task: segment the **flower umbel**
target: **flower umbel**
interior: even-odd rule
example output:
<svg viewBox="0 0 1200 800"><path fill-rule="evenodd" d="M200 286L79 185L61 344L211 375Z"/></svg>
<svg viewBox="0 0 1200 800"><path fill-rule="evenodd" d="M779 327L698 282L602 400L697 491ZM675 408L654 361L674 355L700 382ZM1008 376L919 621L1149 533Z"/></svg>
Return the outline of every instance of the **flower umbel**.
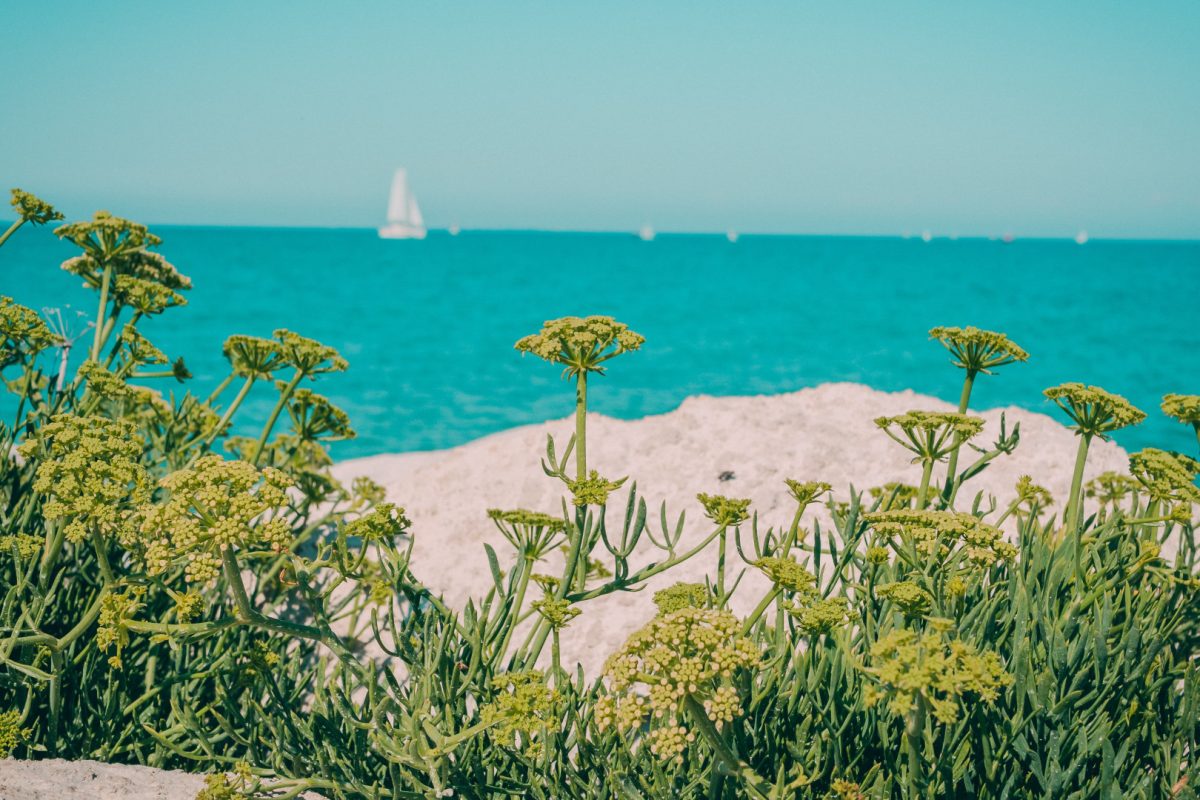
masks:
<svg viewBox="0 0 1200 800"><path fill-rule="evenodd" d="M1043 394L1058 405L1075 424L1071 426L1080 436L1098 436L1107 440L1106 434L1121 428L1138 424L1147 416L1121 396L1110 393L1098 387L1069 382L1044 390Z"/></svg>
<svg viewBox="0 0 1200 800"><path fill-rule="evenodd" d="M42 225L48 222L62 220L64 216L55 210L51 204L30 193L14 187L11 191L11 205L21 219L34 225Z"/></svg>
<svg viewBox="0 0 1200 800"><path fill-rule="evenodd" d="M991 374L992 369L1018 361L1023 362L1028 359L1028 353L1003 334L969 326L965 328L951 327L935 327L929 331L930 338L938 340L951 354L954 365L975 373Z"/></svg>
<svg viewBox="0 0 1200 800"><path fill-rule="evenodd" d="M564 377L572 377L585 372L604 373L601 364L616 356L639 349L644 342L644 337L630 330L626 325L606 316L589 316L585 318L567 317L545 322L540 332L520 339L514 347L524 353L530 353L551 363L564 365Z"/></svg>
<svg viewBox="0 0 1200 800"><path fill-rule="evenodd" d="M871 648L872 666L866 670L875 677L879 684L867 688L863 696L868 707L883 701L890 712L899 716L907 715L916 710L919 702L929 703L935 719L945 724L953 724L959 717L961 699L971 694L988 704L994 703L1002 689L1013 683L1013 677L1005 671L999 656L992 651L982 651L967 642L948 638L941 632L918 633L907 629L896 629L881 638Z"/></svg>
<svg viewBox="0 0 1200 800"><path fill-rule="evenodd" d="M749 499L742 499L730 498L718 495L710 495L701 492L696 497L703 507L706 516L719 526L726 527L739 524L749 518L748 509L751 502Z"/></svg>

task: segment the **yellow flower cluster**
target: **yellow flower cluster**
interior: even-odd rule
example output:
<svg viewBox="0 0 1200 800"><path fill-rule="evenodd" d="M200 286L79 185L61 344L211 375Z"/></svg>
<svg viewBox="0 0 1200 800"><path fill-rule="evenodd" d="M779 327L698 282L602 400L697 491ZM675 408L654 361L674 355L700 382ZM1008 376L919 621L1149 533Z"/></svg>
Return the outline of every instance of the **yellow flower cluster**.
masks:
<svg viewBox="0 0 1200 800"><path fill-rule="evenodd" d="M24 355L33 355L55 344L56 338L49 328L36 312L22 305L16 303L9 297L0 295L0 369L16 362Z"/></svg>
<svg viewBox="0 0 1200 800"><path fill-rule="evenodd" d="M653 601L657 608L660 616L666 615L687 607L696 608L705 608L711 596L706 586L700 583L693 583L677 582L671 586L656 592L653 596Z"/></svg>
<svg viewBox="0 0 1200 800"><path fill-rule="evenodd" d="M55 210L51 204L28 192L15 188L11 192L11 205L21 219L35 225L41 225L49 222L63 219L63 215Z"/></svg>
<svg viewBox="0 0 1200 800"><path fill-rule="evenodd" d="M151 575L159 574L174 566L184 565L186 579L193 583L205 583L214 579L220 570L220 553L225 548L247 548L261 544L282 552L292 543L292 528L286 520L277 516L268 519L268 513L287 505L286 490L292 482L283 472L267 467L261 471L245 461L227 461L216 455L208 455L198 459L192 467L176 471L158 482L170 494L165 502L144 507L138 515L138 543L144 548L143 557Z"/></svg>
<svg viewBox="0 0 1200 800"><path fill-rule="evenodd" d="M496 693L491 701L481 708L481 720L491 725L491 734L494 738L511 746L523 745L527 755L535 755L540 752L540 743L534 740L550 725L554 723L560 698L558 692L547 686L542 673L538 671L524 671L499 674L494 677L491 684Z"/></svg>
<svg viewBox="0 0 1200 800"><path fill-rule="evenodd" d="M118 275L113 282L112 293L117 304L127 306L144 315L156 315L171 307L186 305L187 301L182 295L170 288L154 281L127 275Z"/></svg>
<svg viewBox="0 0 1200 800"><path fill-rule="evenodd" d="M307 376L324 373L345 371L348 367L347 361L333 348L285 329L278 329L272 333L279 342L279 352L284 362Z"/></svg>
<svg viewBox="0 0 1200 800"><path fill-rule="evenodd" d="M163 364L168 362L167 356L140 333L132 323L126 323L118 339L126 349L132 362L136 364Z"/></svg>
<svg viewBox="0 0 1200 800"><path fill-rule="evenodd" d="M548 597L541 600L532 603L532 607L545 619L552 629L559 630L564 628L576 617L582 612L567 600Z"/></svg>
<svg viewBox="0 0 1200 800"><path fill-rule="evenodd" d="M950 412L910 411L901 415L875 418L874 423L895 441L916 454L919 460L928 459L939 460L948 455L956 445L973 437L982 431L985 422L982 418ZM895 427L904 435L903 439L892 431Z"/></svg>
<svg viewBox="0 0 1200 800"><path fill-rule="evenodd" d="M1132 477L1111 471L1106 471L1090 481L1085 486L1085 497L1093 498L1102 504L1116 504L1131 494L1139 490L1140 484Z"/></svg>
<svg viewBox="0 0 1200 800"><path fill-rule="evenodd" d="M125 619L132 617L142 607L142 599L145 593L145 587L135 586L122 591L113 591L106 594L102 598L95 641L99 650L103 651L113 647L117 648L115 654L108 659L110 665L116 669L122 666L121 654L123 647L129 642L129 633L123 623Z"/></svg>
<svg viewBox="0 0 1200 800"><path fill-rule="evenodd" d="M62 414L55 416L38 431L37 437L22 444L18 451L26 458L39 460L33 490L48 497L43 507L43 515L48 521L65 520L65 536L69 541L80 542L92 529L102 535L126 536L132 529L130 508L148 501L151 493L149 477L141 463L142 443L136 438L132 423L102 417Z"/></svg>
<svg viewBox="0 0 1200 800"><path fill-rule="evenodd" d="M80 378L85 381L88 391L107 401L123 400L129 397L132 389L119 377L96 361L89 360L81 364L78 371Z"/></svg>
<svg viewBox="0 0 1200 800"><path fill-rule="evenodd" d="M589 371L602 371L598 364L618 355L638 350L644 342L644 337L630 330L627 325L607 316L589 316L585 318L567 317L545 322L540 332L520 339L514 346L519 351L532 354L549 362L564 365L569 376Z"/></svg>
<svg viewBox="0 0 1200 800"><path fill-rule="evenodd" d="M32 738L32 729L20 727L21 721L21 712L15 709L0 713L0 760L7 759L15 748Z"/></svg>
<svg viewBox="0 0 1200 800"><path fill-rule="evenodd" d="M889 482L880 487L869 488L869 494L874 498L881 501L881 511L893 508L907 508L912 506L913 502L918 496L919 492L918 487L898 482Z"/></svg>
<svg viewBox="0 0 1200 800"><path fill-rule="evenodd" d="M817 481L802 482L787 478L785 482L794 500L803 508L813 502L822 495L830 491L832 487L828 483Z"/></svg>
<svg viewBox="0 0 1200 800"><path fill-rule="evenodd" d="M601 698L596 707L596 719L601 731L614 726L621 730L637 729L649 716L651 751L665 759L676 758L695 736L687 729L683 703L690 696L702 703L710 720L718 726L732 719L740 710L740 697L732 683L735 670L752 666L758 662L759 652L751 641L742 635L740 622L729 611L688 607L657 616L630 637L622 648L608 659L604 668L612 693ZM643 685L647 688L645 697L635 689Z"/></svg>
<svg viewBox="0 0 1200 800"><path fill-rule="evenodd" d="M1163 397L1161 408L1164 413L1182 423L1200 426L1200 395L1184 395L1171 393Z"/></svg>
<svg viewBox="0 0 1200 800"><path fill-rule="evenodd" d="M793 592L802 593L809 592L816 586L816 577L806 570L792 557L771 556L758 559L752 564L757 567L774 583L783 589Z"/></svg>
<svg viewBox="0 0 1200 800"><path fill-rule="evenodd" d="M288 412L297 436L302 441L313 442L322 437L332 441L346 440L355 438L357 434L351 426L348 414L322 395L305 388L295 388L288 406ZM282 382L279 387L282 392L286 386Z"/></svg>
<svg viewBox="0 0 1200 800"><path fill-rule="evenodd" d="M1030 505L1044 508L1053 504L1053 499L1048 489L1034 483L1030 475L1023 475L1019 477L1015 490L1019 500Z"/></svg>
<svg viewBox="0 0 1200 800"><path fill-rule="evenodd" d="M602 506L606 504L609 494L620 487L623 481L613 482L601 477L596 470L592 470L587 478L576 480L571 480L567 482L568 489L572 492L574 505L582 507L587 505Z"/></svg>
<svg viewBox="0 0 1200 800"><path fill-rule="evenodd" d="M1006 672L999 656L992 651L982 651L967 642L948 638L941 632L918 633L907 629L896 629L881 638L871 647L872 666L866 670L877 679L878 684L868 686L863 694L868 708L884 700L890 713L903 716L917 709L918 701L927 702L936 719L945 724L953 724L958 718L960 700L970 693L989 705L997 699L1001 690L1013 682L1013 677Z"/></svg>
<svg viewBox="0 0 1200 800"><path fill-rule="evenodd" d="M814 598L788 609L802 632L809 635L825 635L848 624L850 619L848 602L845 597Z"/></svg>
<svg viewBox="0 0 1200 800"><path fill-rule="evenodd" d="M730 498L724 496L701 493L696 496L704 509L705 516L721 527L739 524L749 518L748 510L751 500Z"/></svg>
<svg viewBox="0 0 1200 800"><path fill-rule="evenodd" d="M369 512L345 524L344 529L346 536L359 539L364 542L387 541L406 532L411 525L411 521L406 517L404 508L391 503L380 503Z"/></svg>
<svg viewBox="0 0 1200 800"><path fill-rule="evenodd" d="M933 598L931 594L911 580L907 580L880 585L876 589L876 596L889 600L909 617L921 617L932 608Z"/></svg>
<svg viewBox="0 0 1200 800"><path fill-rule="evenodd" d="M1081 435L1106 437L1106 433L1142 422L1147 415L1122 396L1110 393L1101 388L1074 382L1069 382L1044 390L1043 394L1058 405L1075 423L1072 427Z"/></svg>
<svg viewBox="0 0 1200 800"><path fill-rule="evenodd" d="M937 340L951 352L953 365L972 371L990 374L991 369L1018 361L1023 362L1028 359L1028 353L1003 334L969 326L965 328L951 327L935 327L929 331L930 338Z"/></svg>
<svg viewBox="0 0 1200 800"><path fill-rule="evenodd" d="M278 342L260 337L238 334L228 336L223 346L223 352L231 364L233 372L238 376L269 379L273 371L281 368L285 365Z"/></svg>
<svg viewBox="0 0 1200 800"><path fill-rule="evenodd" d="M912 543L919 552L942 561L949 556L955 547L959 547L971 565L985 567L1014 558L1018 548L1003 539L1003 533L997 528L968 513L947 511L909 509L905 508L863 514L863 519L879 534L886 537L898 536Z"/></svg>
<svg viewBox="0 0 1200 800"><path fill-rule="evenodd" d="M1195 480L1200 471L1200 462L1186 455L1153 448L1147 448L1129 456L1130 470L1136 480L1145 488L1152 499L1161 501L1191 503L1200 503L1200 489L1195 484Z"/></svg>

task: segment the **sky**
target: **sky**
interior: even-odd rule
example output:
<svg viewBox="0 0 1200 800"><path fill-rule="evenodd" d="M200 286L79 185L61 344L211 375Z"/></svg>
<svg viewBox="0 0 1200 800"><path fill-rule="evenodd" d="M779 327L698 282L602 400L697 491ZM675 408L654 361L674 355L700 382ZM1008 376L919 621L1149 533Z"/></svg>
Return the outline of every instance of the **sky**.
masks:
<svg viewBox="0 0 1200 800"><path fill-rule="evenodd" d="M1070 236L1085 228L1095 237L1200 239L1200 1L865 2L441 2L3 2L0 48L6 68L0 91L0 182L40 193L75 218L101 208L150 223L364 227L382 224L392 170L405 165L429 225L521 229L717 231L800 233Z"/></svg>

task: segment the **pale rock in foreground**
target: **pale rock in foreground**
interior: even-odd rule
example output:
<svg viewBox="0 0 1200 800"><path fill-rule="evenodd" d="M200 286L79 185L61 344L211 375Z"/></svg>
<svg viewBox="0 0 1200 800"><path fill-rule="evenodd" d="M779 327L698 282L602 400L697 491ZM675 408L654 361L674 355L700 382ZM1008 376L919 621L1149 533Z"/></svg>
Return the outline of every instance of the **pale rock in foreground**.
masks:
<svg viewBox="0 0 1200 800"><path fill-rule="evenodd" d="M659 503L666 501L670 521L685 510L688 524L678 550L685 550L713 530L696 499L697 492L751 498L762 529L789 525L795 508L783 479L820 480L833 484L835 499L846 501L850 484L861 490L895 481L917 484L920 474L907 452L874 426L873 418L915 410L956 410L950 403L910 391L889 393L842 382L782 395L746 397L692 397L671 413L631 421L588 415L588 464L610 480L628 475L647 502L651 524L657 526ZM512 565L509 546L486 515L487 508L524 508L558 514L566 489L540 469L548 433L554 436L561 454L573 430L573 417L509 430L445 451L367 457L340 463L333 469L340 480L369 475L387 489L388 499L404 506L413 522L415 574L456 608L487 593L492 583L482 544L494 546L505 570ZM1058 515L1068 490L1078 441L1073 432L1048 416L1013 407L982 412L987 425L973 443L986 448L998 437L1001 412L1010 427L1020 422L1021 442L1014 454L999 457L964 489L958 505L968 507L975 492L991 493L1002 507L1013 499L1017 478L1027 473L1053 493ZM581 663L589 677L597 677L606 657L654 613L651 592L680 580L701 581L715 566L715 542L708 551L650 581L647 591L613 594L581 604L582 613L562 634L562 653L566 664ZM1087 480L1106 470L1127 471L1127 454L1113 443L1094 441L1089 454ZM765 578L750 567L733 601L734 612L746 615L767 589ZM629 483L610 498L608 525L620 530ZM631 571L663 557L644 539L631 559ZM745 567L730 545L731 577ZM802 526L825 516L823 507L810 510ZM611 566L611 557L601 546L592 554ZM973 451L966 450L959 468L972 462ZM718 480L727 471L734 479ZM558 563L541 568L551 573Z"/></svg>

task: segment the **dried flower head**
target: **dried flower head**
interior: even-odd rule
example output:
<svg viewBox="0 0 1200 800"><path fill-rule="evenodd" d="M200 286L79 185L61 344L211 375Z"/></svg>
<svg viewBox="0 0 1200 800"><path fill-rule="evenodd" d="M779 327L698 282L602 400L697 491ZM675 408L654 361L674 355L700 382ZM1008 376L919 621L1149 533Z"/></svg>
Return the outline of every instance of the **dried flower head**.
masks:
<svg viewBox="0 0 1200 800"><path fill-rule="evenodd" d="M1200 395L1186 395L1170 393L1164 396L1161 407L1164 414L1173 418L1182 423L1200 427Z"/></svg>
<svg viewBox="0 0 1200 800"><path fill-rule="evenodd" d="M596 721L601 730L614 726L621 730L636 729L649 719L651 752L663 759L677 759L695 735L688 729L684 703L689 697L702 704L707 716L719 729L741 711L741 699L733 682L734 671L756 664L760 654L751 640L742 635L740 622L729 611L685 607L671 613L657 616L629 638L623 647L606 661L605 672L613 694L601 697L596 706ZM639 685L646 687L646 696L632 690Z"/></svg>
<svg viewBox="0 0 1200 800"><path fill-rule="evenodd" d="M124 536L131 528L130 507L146 502L150 495L149 477L141 462L143 443L136 437L133 425L125 420L111 420L103 417L64 414L55 416L38 431L36 438L29 440L18 449L24 458L40 460L33 489L47 497L42 510L47 521L64 520L64 532L69 541L79 542L92 530L102 535Z"/></svg>
<svg viewBox="0 0 1200 800"><path fill-rule="evenodd" d="M222 549L235 547L246 549L263 545L281 553L292 544L292 529L287 520L272 513L287 506L286 490L293 482L283 473L270 467L260 470L245 461L228 461L217 455L206 455L197 460L191 467L173 472L158 483L169 494L165 501L143 507L139 512L137 538L126 545L140 548L149 573L155 575L183 565L188 582L201 584L213 580L218 574Z"/></svg>
<svg viewBox="0 0 1200 800"><path fill-rule="evenodd" d="M1147 448L1130 456L1129 461L1131 474L1145 488L1152 499L1166 502L1200 503L1200 487L1195 486L1195 480L1200 471L1200 462L1183 454L1151 448Z"/></svg>
<svg viewBox="0 0 1200 800"><path fill-rule="evenodd" d="M55 210L51 204L30 193L14 187L11 191L11 205L21 219L33 225L42 225L48 222L62 220L64 216Z"/></svg>
<svg viewBox="0 0 1200 800"><path fill-rule="evenodd" d="M284 362L279 342L263 338L239 334L228 337L224 344L223 353L229 360L234 373L243 377L270 378L272 372L283 367Z"/></svg>
<svg viewBox="0 0 1200 800"><path fill-rule="evenodd" d="M626 325L606 316L590 316L585 318L569 317L546 321L539 333L524 337L515 344L515 348L524 353L530 353L551 363L564 365L564 377L573 377L586 372L604 373L603 363L621 354L638 350L644 342L644 337L630 330Z"/></svg>
<svg viewBox="0 0 1200 800"><path fill-rule="evenodd" d="M705 516L718 525L724 527L737 525L749 518L748 509L751 502L749 499L739 499L701 493L696 496L704 509Z"/></svg>
<svg viewBox="0 0 1200 800"><path fill-rule="evenodd" d="M905 629L896 629L881 638L871 647L872 666L866 670L879 682L868 687L863 696L868 708L884 700L889 712L903 717L916 710L919 700L929 703L935 719L945 724L952 724L959 718L961 700L969 694L988 704L994 703L1001 690L1013 683L1013 677L1006 672L999 656L992 651L982 651L967 642L948 638L941 632L918 633Z"/></svg>
<svg viewBox="0 0 1200 800"><path fill-rule="evenodd" d="M35 311L14 302L10 297L0 295L0 369L32 356L57 343L58 339Z"/></svg>
<svg viewBox="0 0 1200 800"><path fill-rule="evenodd" d="M875 424L891 438L916 455L914 463L925 461L937 461L946 457L956 446L980 433L984 425L983 418L950 412L911 411L901 415L889 417L880 417L874 420ZM892 430L897 428L903 438Z"/></svg>
<svg viewBox="0 0 1200 800"><path fill-rule="evenodd" d="M657 607L659 616L670 614L683 608L704 608L708 606L712 595L704 584L696 583L677 582L671 586L656 592L653 596L653 601Z"/></svg>
<svg viewBox="0 0 1200 800"><path fill-rule="evenodd" d="M302 374L308 376L325 373L346 371L348 363L334 348L284 329L277 329L273 334L280 343L279 349L283 361L296 369Z"/></svg>
<svg viewBox="0 0 1200 800"><path fill-rule="evenodd" d="M954 365L974 373L993 374L989 370L1015 362L1028 360L1028 353L1013 342L1004 334L980 329L969 326L965 328L951 327L935 327L929 331L930 338L937 340L950 351Z"/></svg>
<svg viewBox="0 0 1200 800"><path fill-rule="evenodd" d="M1106 433L1142 422L1147 416L1123 397L1108 392L1098 387L1069 382L1044 390L1043 394L1058 405L1074 423L1071 427L1081 435L1107 438Z"/></svg>

